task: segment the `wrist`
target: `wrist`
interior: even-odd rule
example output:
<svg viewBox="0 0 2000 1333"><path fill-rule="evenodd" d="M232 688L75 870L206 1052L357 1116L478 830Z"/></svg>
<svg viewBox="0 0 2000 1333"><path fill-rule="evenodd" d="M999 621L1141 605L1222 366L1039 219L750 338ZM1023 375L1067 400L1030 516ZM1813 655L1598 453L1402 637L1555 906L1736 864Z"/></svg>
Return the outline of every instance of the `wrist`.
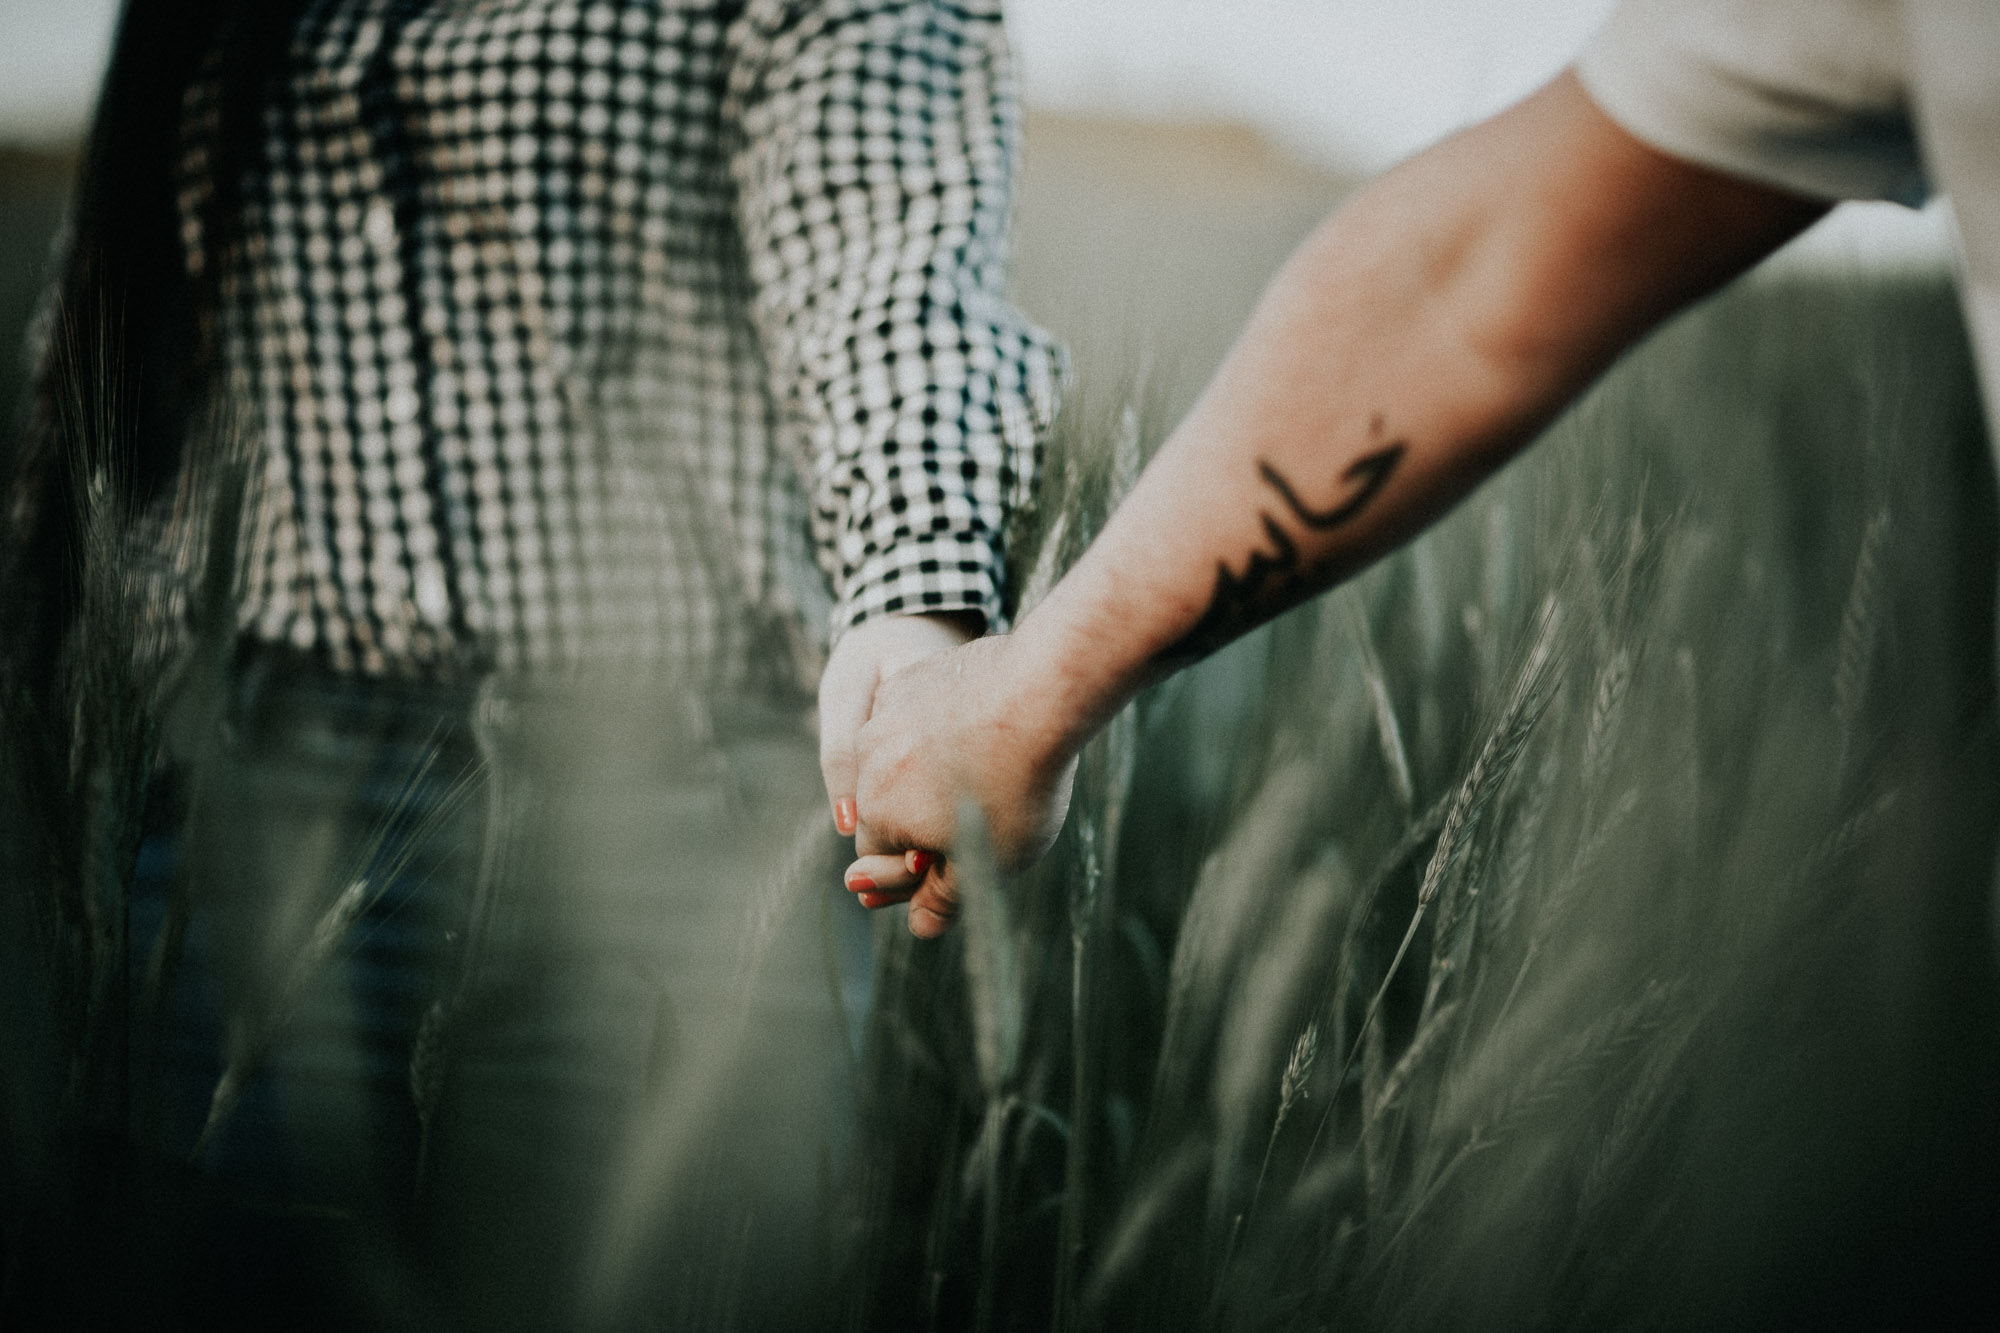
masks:
<svg viewBox="0 0 2000 1333"><path fill-rule="evenodd" d="M998 710L998 722L1017 737L1021 753L1035 772L1051 781L1064 772L1092 737L1132 693L1122 689L1106 643L1073 625L1060 614L1060 608L1045 604L1005 637L998 686L990 695Z"/></svg>
<svg viewBox="0 0 2000 1333"><path fill-rule="evenodd" d="M895 658L906 658L913 652L933 651L954 646L981 636L985 628L984 616L976 611L895 611L877 613L855 622L836 633L835 652L845 649L888 653Z"/></svg>
<svg viewBox="0 0 2000 1333"><path fill-rule="evenodd" d="M988 626L987 616L978 609L958 609L958 610L891 613L903 617L922 620L949 630L958 636L961 641L968 641L985 636Z"/></svg>

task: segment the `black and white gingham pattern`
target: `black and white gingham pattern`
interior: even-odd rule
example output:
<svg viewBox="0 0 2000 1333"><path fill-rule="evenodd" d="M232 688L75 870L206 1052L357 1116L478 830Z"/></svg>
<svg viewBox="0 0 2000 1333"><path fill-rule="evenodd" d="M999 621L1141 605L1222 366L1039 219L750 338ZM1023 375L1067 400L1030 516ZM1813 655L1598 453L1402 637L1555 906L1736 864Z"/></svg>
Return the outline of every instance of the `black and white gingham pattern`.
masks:
<svg viewBox="0 0 2000 1333"><path fill-rule="evenodd" d="M317 0L303 12L289 69L263 119L264 161L243 183L241 224L219 274L227 362L264 435L263 472L250 530L245 629L363 672L417 671L471 653L508 670L548 671L602 660L651 663L715 685L746 684L777 670L795 680L812 656L801 617L839 628L878 613L935 609L1000 614L1000 536L1006 513L1032 483L1059 376L1060 353L1004 301L1002 251L1017 117L997 0L738 0ZM188 95L182 209L190 264L214 263L205 219L215 92L200 84Z"/></svg>

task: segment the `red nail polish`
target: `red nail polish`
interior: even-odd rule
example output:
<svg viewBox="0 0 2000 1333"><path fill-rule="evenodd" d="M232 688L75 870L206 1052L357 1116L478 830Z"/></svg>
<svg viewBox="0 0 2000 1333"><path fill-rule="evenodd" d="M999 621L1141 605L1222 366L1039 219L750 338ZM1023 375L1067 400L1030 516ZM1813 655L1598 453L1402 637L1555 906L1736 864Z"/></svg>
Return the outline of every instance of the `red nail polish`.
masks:
<svg viewBox="0 0 2000 1333"><path fill-rule="evenodd" d="M870 876L857 874L847 878L846 885L850 892L863 894L873 892L877 887L876 883Z"/></svg>
<svg viewBox="0 0 2000 1333"><path fill-rule="evenodd" d="M859 895L858 902L866 909L873 910L888 904L890 900L889 895L869 893Z"/></svg>
<svg viewBox="0 0 2000 1333"><path fill-rule="evenodd" d="M938 859L934 853L926 851L913 851L908 854L907 863L910 873L921 875Z"/></svg>
<svg viewBox="0 0 2000 1333"><path fill-rule="evenodd" d="M834 817L837 830L844 835L852 835L855 831L857 822L854 804L851 799L843 798L835 802Z"/></svg>

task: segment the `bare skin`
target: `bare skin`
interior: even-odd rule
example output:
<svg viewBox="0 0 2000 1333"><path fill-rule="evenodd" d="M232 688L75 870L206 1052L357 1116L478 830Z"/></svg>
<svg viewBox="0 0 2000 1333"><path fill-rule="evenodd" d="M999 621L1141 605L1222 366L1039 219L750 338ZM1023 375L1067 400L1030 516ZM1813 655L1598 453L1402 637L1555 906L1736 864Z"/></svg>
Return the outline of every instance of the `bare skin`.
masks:
<svg viewBox="0 0 2000 1333"><path fill-rule="evenodd" d="M889 615L866 621L841 636L830 655L819 684L820 764L836 828L844 836L858 835L855 795L858 775L858 740L861 727L869 719L880 683L925 658L966 643L981 633L984 619L975 614L947 613L924 615ZM876 883L863 871L849 870L847 883L865 907L879 907L897 899L889 895L913 887L928 862L916 860L907 865L901 852L872 860L885 891L875 892ZM857 853L866 858L877 849L868 836L857 838Z"/></svg>
<svg viewBox="0 0 2000 1333"><path fill-rule="evenodd" d="M1278 274L1221 369L1085 556L1015 632L924 657L880 682L859 735L857 877L870 880L867 904L910 901L910 928L921 937L944 933L958 905L949 859L961 796L977 801L1003 866L1024 866L1048 848L1065 815L1074 758L1091 735L1140 689L1364 567L1419 532L1525 445L1628 346L1669 315L1749 268L1822 215L1828 206L1662 155L1617 127L1567 73L1501 115L1448 139L1381 178L1321 226Z"/></svg>

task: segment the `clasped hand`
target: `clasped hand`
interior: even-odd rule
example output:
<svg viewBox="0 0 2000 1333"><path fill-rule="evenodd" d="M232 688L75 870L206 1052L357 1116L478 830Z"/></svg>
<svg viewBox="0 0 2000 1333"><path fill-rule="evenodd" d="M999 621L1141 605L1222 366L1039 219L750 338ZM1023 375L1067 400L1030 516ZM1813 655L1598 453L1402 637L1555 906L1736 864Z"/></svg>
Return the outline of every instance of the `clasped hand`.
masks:
<svg viewBox="0 0 2000 1333"><path fill-rule="evenodd" d="M1025 867L1046 851L1063 824L1075 765L1072 756L1048 753L1020 706L1026 695L1006 635L965 641L962 628L913 616L866 623L842 638L821 684L822 765L838 829L855 837L857 858L845 873L846 886L870 909L908 901L910 931L923 938L945 934L958 910L959 890L951 857L961 802L972 801L983 815L995 861L1005 871Z"/></svg>

